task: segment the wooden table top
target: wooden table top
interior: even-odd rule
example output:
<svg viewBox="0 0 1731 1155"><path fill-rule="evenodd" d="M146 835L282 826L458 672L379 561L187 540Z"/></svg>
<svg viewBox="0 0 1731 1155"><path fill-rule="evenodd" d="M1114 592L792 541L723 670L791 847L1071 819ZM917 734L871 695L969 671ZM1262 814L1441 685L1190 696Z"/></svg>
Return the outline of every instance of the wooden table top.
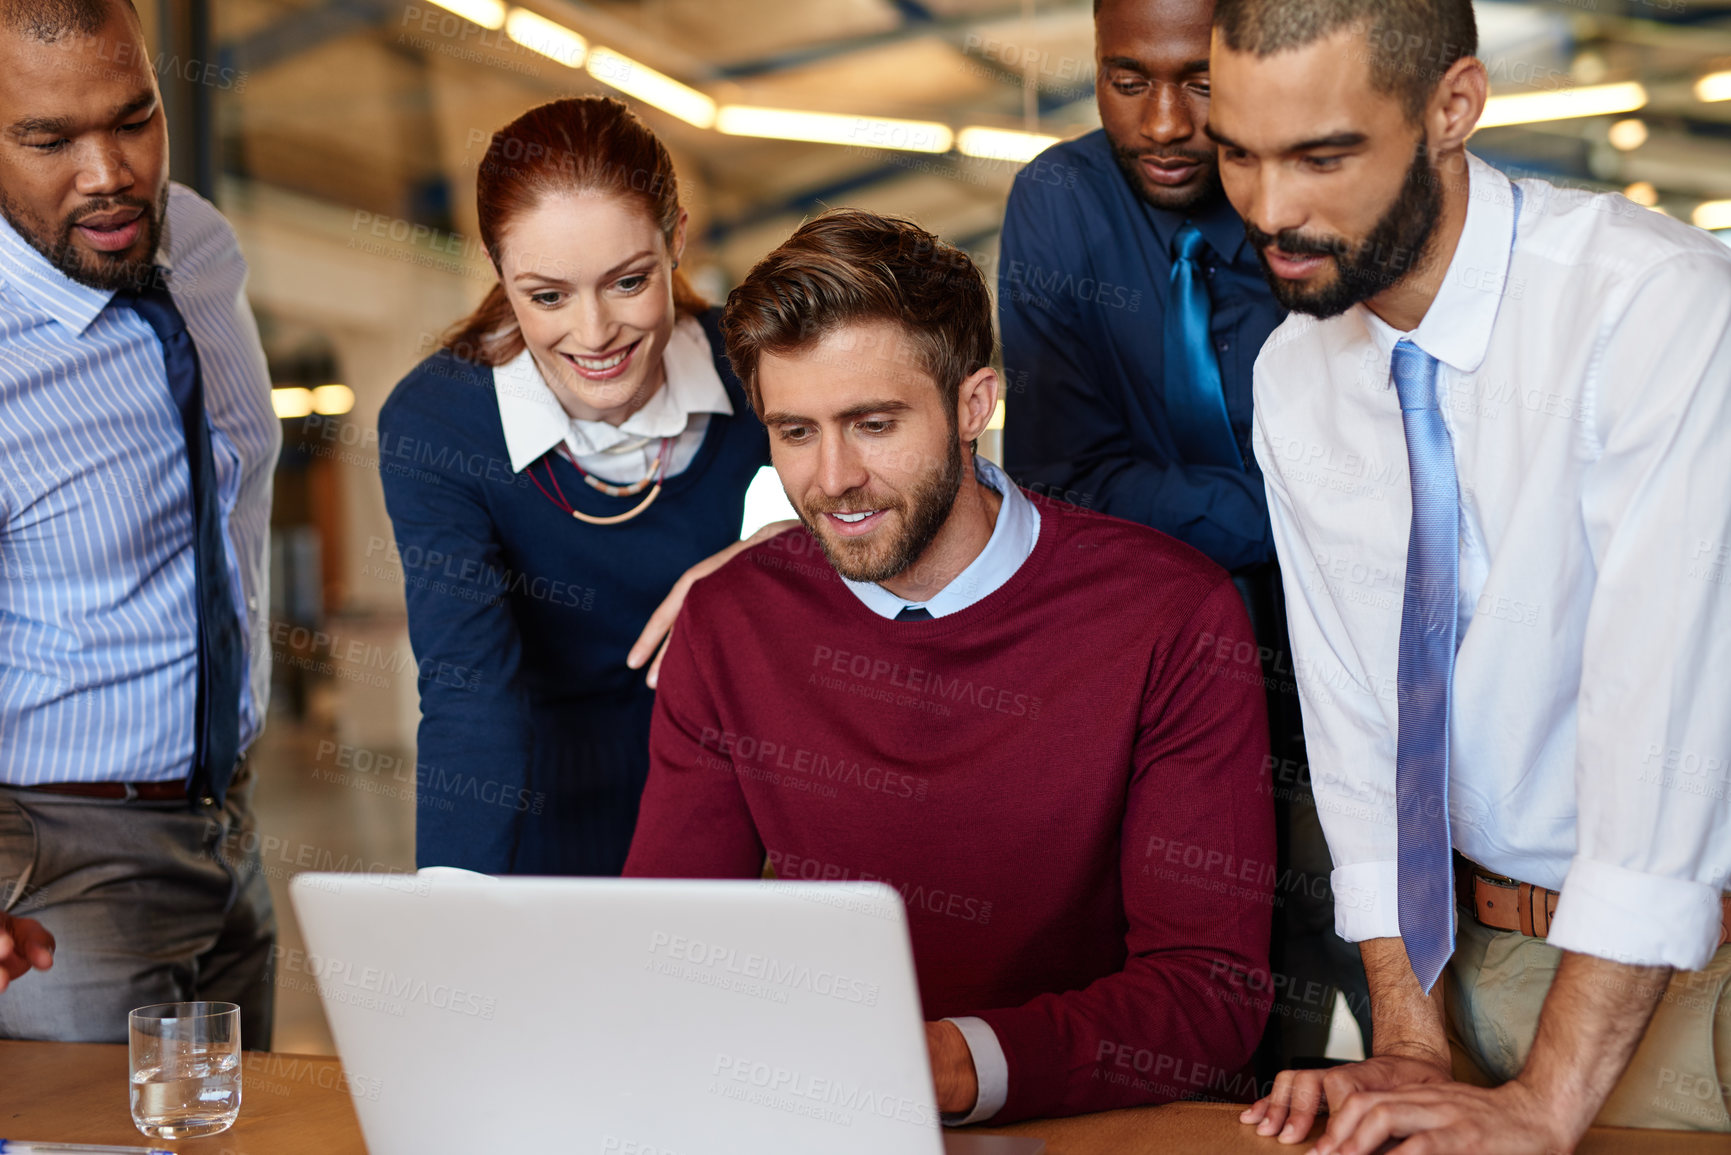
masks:
<svg viewBox="0 0 1731 1155"><path fill-rule="evenodd" d="M0 1138L139 1146L147 1142L130 1121L126 1046L0 1041ZM225 1133L161 1146L192 1155L366 1155L339 1061L330 1057L248 1052L243 1060L243 1106L237 1123ZM1302 1146L1283 1146L1237 1122L1238 1106L1203 1103L1181 1103L981 1130L1044 1137L1050 1155L1264 1155L1307 1150ZM1578 1149L1579 1155L1691 1155L1731 1151L1731 1137L1708 1134L1595 1128Z"/></svg>
<svg viewBox="0 0 1731 1155"><path fill-rule="evenodd" d="M122 1044L78 1044L0 1041L0 1137L21 1140L160 1146L195 1155L366 1155L358 1124L338 1061L331 1057L245 1052L242 1067L242 1108L235 1124L225 1132L204 1138L170 1143L145 1139L131 1121L128 1091L128 1048Z"/></svg>

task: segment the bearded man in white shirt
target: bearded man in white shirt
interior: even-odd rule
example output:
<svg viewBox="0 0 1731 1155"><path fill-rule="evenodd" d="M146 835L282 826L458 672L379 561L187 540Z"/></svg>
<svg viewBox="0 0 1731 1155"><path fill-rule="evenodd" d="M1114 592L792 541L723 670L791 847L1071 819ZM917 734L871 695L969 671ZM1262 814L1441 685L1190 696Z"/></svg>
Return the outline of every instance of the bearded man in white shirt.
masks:
<svg viewBox="0 0 1731 1155"><path fill-rule="evenodd" d="M1290 318L1266 344L1254 371L1255 433L1286 589L1316 796L1335 866L1338 931L1361 946L1372 993L1375 1054L1361 1064L1283 1074L1243 1120L1289 1144L1303 1141L1321 1107L1331 1112L1320 1155L1358 1155L1407 1135L1400 1153L1572 1151L1590 1123L1726 1130L1731 1066L1731 958L1723 893L1731 867L1731 709L1731 451L1731 252L1708 235L1615 197L1509 180L1465 150L1488 93L1469 0L1221 0L1216 8L1209 135L1219 143L1223 183ZM1488 1078L1488 1088L1452 1081L1450 1042Z"/></svg>

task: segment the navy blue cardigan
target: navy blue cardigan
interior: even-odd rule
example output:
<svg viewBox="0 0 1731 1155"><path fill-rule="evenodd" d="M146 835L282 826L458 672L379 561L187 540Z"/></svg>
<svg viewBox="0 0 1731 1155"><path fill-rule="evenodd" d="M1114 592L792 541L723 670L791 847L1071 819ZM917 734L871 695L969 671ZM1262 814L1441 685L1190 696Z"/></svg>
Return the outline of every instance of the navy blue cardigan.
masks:
<svg viewBox="0 0 1731 1155"><path fill-rule="evenodd" d="M511 466L495 396L493 370L440 351L397 384L379 415L381 476L405 585L422 711L417 750L417 862L497 873L616 874L625 860L647 767L647 734L653 699L642 672L626 669L625 656L654 609L686 568L737 540L747 486L768 459L767 439L723 353L716 309L700 317L734 410L732 418L715 415L693 464L666 482L657 501L629 523L596 527L571 518ZM611 498L587 486L572 465L556 452L529 467L545 487L549 465L566 499L588 514L610 515L632 508L641 498Z"/></svg>

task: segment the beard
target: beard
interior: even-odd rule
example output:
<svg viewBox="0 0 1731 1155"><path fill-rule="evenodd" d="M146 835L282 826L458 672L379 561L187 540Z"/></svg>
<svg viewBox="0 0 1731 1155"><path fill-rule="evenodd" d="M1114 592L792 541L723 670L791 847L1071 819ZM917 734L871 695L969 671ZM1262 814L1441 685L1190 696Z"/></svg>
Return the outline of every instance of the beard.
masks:
<svg viewBox="0 0 1731 1155"><path fill-rule="evenodd" d="M1108 135L1112 156L1131 187L1144 202L1157 209L1180 213L1186 213L1217 202L1224 194L1219 174L1217 156L1213 151L1175 149L1158 153L1161 158L1194 161L1200 165L1200 180L1196 187L1187 190L1150 187L1145 180L1139 166L1139 159L1148 152L1140 152L1122 147Z"/></svg>
<svg viewBox="0 0 1731 1155"><path fill-rule="evenodd" d="M0 213L12 228L64 275L78 283L102 291L134 290L149 284L154 276L154 260L160 243L170 188L165 181L157 201L128 196L104 197L91 200L54 226L31 214L0 190ZM144 225L141 237L143 256L127 255L139 251L138 245L124 252L108 253L80 248L73 240L73 230L80 221L96 215L132 208L141 209Z"/></svg>
<svg viewBox="0 0 1731 1155"><path fill-rule="evenodd" d="M1354 246L1342 237L1310 237L1292 229L1273 236L1245 221L1246 234L1257 253L1274 296L1284 308L1322 318L1332 317L1393 287L1422 264L1441 213L1442 197L1438 171L1429 159L1424 140L1420 141L1402 186L1391 205L1361 244ZM1292 255L1319 254L1333 257L1337 273L1333 281L1315 288L1278 277L1269 266L1265 250L1271 245Z"/></svg>
<svg viewBox="0 0 1731 1155"><path fill-rule="evenodd" d="M963 464L960 443L952 431L945 460L915 483L902 501L888 506L861 500L862 491L853 491L838 498L795 504L800 518L816 539L835 571L851 581L876 583L892 579L909 569L931 545L949 517L961 485ZM894 537L883 539L880 533L863 540L840 538L832 540L823 517L828 513L858 510L864 507L900 512L902 525Z"/></svg>

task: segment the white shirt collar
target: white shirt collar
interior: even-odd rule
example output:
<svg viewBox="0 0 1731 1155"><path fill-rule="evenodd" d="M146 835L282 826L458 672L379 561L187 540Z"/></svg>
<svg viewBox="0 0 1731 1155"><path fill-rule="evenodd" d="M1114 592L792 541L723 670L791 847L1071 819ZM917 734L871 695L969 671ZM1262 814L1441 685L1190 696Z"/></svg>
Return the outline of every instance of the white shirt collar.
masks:
<svg viewBox="0 0 1731 1155"><path fill-rule="evenodd" d="M1409 339L1425 352L1465 375L1477 371L1486 356L1510 268L1512 231L1514 227L1512 186L1508 178L1489 164L1468 153L1468 203L1464 225L1440 288L1417 328L1410 333L1400 333L1362 304L1355 305L1386 364L1398 340Z"/></svg>
<svg viewBox="0 0 1731 1155"><path fill-rule="evenodd" d="M685 431L692 413L733 414L733 409L716 367L708 339L697 319L683 316L676 324L663 357L664 383L638 411L617 427L604 422L575 420L566 413L527 348L507 364L494 368L495 392L512 469L519 473L559 443L566 440L578 456L597 452L631 439L673 437Z"/></svg>
<svg viewBox="0 0 1731 1155"><path fill-rule="evenodd" d="M1037 509L995 464L975 454L975 475L978 481L999 493L1002 499L991 536L981 553L952 581L925 603L911 603L874 583L858 582L843 578L844 583L874 613L893 620L903 609L921 604L936 619L959 611L984 599L1008 582L1031 554L1038 539L1040 519Z"/></svg>

